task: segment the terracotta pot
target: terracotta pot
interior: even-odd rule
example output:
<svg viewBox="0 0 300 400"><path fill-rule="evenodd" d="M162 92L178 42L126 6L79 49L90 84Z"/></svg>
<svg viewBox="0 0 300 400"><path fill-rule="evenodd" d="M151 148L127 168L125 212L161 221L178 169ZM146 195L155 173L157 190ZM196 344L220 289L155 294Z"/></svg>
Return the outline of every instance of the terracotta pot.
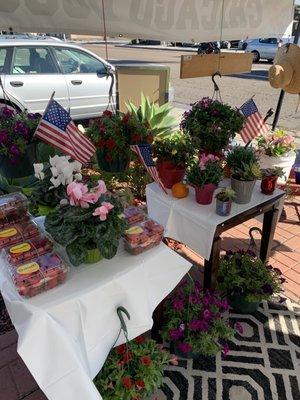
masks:
<svg viewBox="0 0 300 400"><path fill-rule="evenodd" d="M194 186L195 190L196 200L196 202L202 205L207 205L212 203L213 196L215 189L216 191L217 186L213 184L209 183L200 188L201 187Z"/></svg>
<svg viewBox="0 0 300 400"><path fill-rule="evenodd" d="M185 173L185 168L176 167L172 162L168 161L164 161L162 162L158 162L157 167L158 165L158 170L159 176L163 184L166 188L171 189L173 185L182 181L184 177Z"/></svg>
<svg viewBox="0 0 300 400"><path fill-rule="evenodd" d="M277 182L278 178L277 176L265 176L267 177L263 177L261 183L261 189L262 193L267 195L271 195L273 194L276 187Z"/></svg>
<svg viewBox="0 0 300 400"><path fill-rule="evenodd" d="M234 191L236 192L234 200L237 204L248 204L251 200L253 191L255 184L255 180L251 181L244 181L236 179L232 175L231 180L231 186Z"/></svg>

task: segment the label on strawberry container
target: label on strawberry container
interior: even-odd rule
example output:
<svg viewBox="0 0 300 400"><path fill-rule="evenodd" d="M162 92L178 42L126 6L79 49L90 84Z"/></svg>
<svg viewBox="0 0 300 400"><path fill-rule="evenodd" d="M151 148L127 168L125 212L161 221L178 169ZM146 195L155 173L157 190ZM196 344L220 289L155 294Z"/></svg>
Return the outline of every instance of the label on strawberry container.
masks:
<svg viewBox="0 0 300 400"><path fill-rule="evenodd" d="M17 268L17 270L18 274L23 275L31 274L38 271L40 268L38 263L34 262L30 262L22 265Z"/></svg>
<svg viewBox="0 0 300 400"><path fill-rule="evenodd" d="M10 248L9 252L12 254L21 254L30 251L31 249L32 248L30 244L25 242L26 243L24 243L17 245L14 246Z"/></svg>
<svg viewBox="0 0 300 400"><path fill-rule="evenodd" d="M11 237L17 234L18 233L16 229L14 228L9 228L7 229L6 229L2 231L0 231L0 238L6 238Z"/></svg>

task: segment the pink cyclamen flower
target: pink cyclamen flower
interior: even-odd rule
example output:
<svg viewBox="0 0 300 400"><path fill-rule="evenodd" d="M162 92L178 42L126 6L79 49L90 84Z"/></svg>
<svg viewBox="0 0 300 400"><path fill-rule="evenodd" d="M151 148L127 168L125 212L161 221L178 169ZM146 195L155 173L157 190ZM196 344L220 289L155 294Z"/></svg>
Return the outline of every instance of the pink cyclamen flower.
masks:
<svg viewBox="0 0 300 400"><path fill-rule="evenodd" d="M87 197L86 196L88 193L88 187L82 183L74 181L67 185L67 193L69 197L70 205L73 206L79 206L83 208L88 208L89 206L89 202Z"/></svg>
<svg viewBox="0 0 300 400"><path fill-rule="evenodd" d="M216 156L212 154L205 155L207 154L202 154L199 161L199 165L201 170L204 170L208 162L214 162L219 161L219 157Z"/></svg>
<svg viewBox="0 0 300 400"><path fill-rule="evenodd" d="M97 207L94 212L93 215L94 216L99 216L99 217L101 221L105 221L107 218L107 216L109 213L114 207L111 203L107 202L102 202L100 207Z"/></svg>
<svg viewBox="0 0 300 400"><path fill-rule="evenodd" d="M99 180L98 182L98 186L96 188L98 194L99 192L99 196L107 192L107 190L105 182L103 180Z"/></svg>

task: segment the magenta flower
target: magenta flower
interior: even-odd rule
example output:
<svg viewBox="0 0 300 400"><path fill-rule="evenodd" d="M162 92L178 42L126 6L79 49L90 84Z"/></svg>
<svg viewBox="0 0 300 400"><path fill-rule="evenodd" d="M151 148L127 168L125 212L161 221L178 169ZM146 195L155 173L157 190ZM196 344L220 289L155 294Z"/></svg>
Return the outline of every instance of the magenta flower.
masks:
<svg viewBox="0 0 300 400"><path fill-rule="evenodd" d="M0 132L0 144L3 144L7 142L8 138L8 133L6 129L2 129Z"/></svg>
<svg viewBox="0 0 300 400"><path fill-rule="evenodd" d="M179 312L183 310L184 306L184 304L183 300L177 299L175 299L173 303L173 308L177 311Z"/></svg>
<svg viewBox="0 0 300 400"><path fill-rule="evenodd" d="M206 321L207 320L211 319L213 315L211 311L209 310L205 310L203 313L203 317Z"/></svg>
<svg viewBox="0 0 300 400"><path fill-rule="evenodd" d="M207 297L203 297L202 302L202 304L206 307L208 307L210 305L210 301L209 297L205 296Z"/></svg>
<svg viewBox="0 0 300 400"><path fill-rule="evenodd" d="M179 329L173 329L169 331L169 335L172 341L176 341L183 337L183 331Z"/></svg>
<svg viewBox="0 0 300 400"><path fill-rule="evenodd" d="M101 221L105 221L106 220L109 213L114 207L110 202L102 202L100 207L97 207L94 212L93 215L94 216L99 216L99 217Z"/></svg>
<svg viewBox="0 0 300 400"><path fill-rule="evenodd" d="M220 304L223 311L227 311L229 308L229 304L227 299L224 299Z"/></svg>
<svg viewBox="0 0 300 400"><path fill-rule="evenodd" d="M209 330L209 324L205 321L202 320L200 325L199 327L199 331L206 332Z"/></svg>
<svg viewBox="0 0 300 400"><path fill-rule="evenodd" d="M200 328L202 325L202 321L200 320L192 320L189 324L189 328L194 331L200 330Z"/></svg>
<svg viewBox="0 0 300 400"><path fill-rule="evenodd" d="M193 295L192 293L189 297L189 301L191 304L195 304L198 303L198 297L197 295L193 293Z"/></svg>
<svg viewBox="0 0 300 400"><path fill-rule="evenodd" d="M225 358L228 354L229 352L229 347L227 343L223 346L222 352Z"/></svg>
<svg viewBox="0 0 300 400"><path fill-rule="evenodd" d="M185 342L182 342L178 344L178 349L183 353L187 353L191 351L192 351L192 349L191 345Z"/></svg>
<svg viewBox="0 0 300 400"><path fill-rule="evenodd" d="M10 118L15 114L15 110L9 107L5 106L6 107L3 107L1 111L2 111L2 116L5 118Z"/></svg>
<svg viewBox="0 0 300 400"><path fill-rule="evenodd" d="M240 322L236 322L235 327L235 328L238 332L239 334L243 334L243 327L241 323Z"/></svg>
<svg viewBox="0 0 300 400"><path fill-rule="evenodd" d="M16 145L15 146L14 144L10 146L9 153L12 155L17 157L20 156L21 152L20 148Z"/></svg>

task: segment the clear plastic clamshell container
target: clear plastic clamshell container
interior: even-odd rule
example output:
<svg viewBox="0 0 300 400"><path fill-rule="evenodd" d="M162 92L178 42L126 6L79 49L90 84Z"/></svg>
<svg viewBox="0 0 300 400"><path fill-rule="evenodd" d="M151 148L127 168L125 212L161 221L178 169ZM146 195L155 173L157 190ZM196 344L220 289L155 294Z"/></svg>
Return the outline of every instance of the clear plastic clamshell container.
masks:
<svg viewBox="0 0 300 400"><path fill-rule="evenodd" d="M139 207L135 206L128 206L128 207L124 209L124 215L129 225L135 224L141 222L145 220L146 215L144 211Z"/></svg>
<svg viewBox="0 0 300 400"><path fill-rule="evenodd" d="M130 227L125 233L124 237L125 239L125 249L132 254L136 255L141 253L157 245L159 245L163 237L164 229L161 225L150 219Z"/></svg>
<svg viewBox="0 0 300 400"><path fill-rule="evenodd" d="M30 261L20 263L17 265L10 265L10 271L14 285L21 296L32 297L55 287L64 282L67 276L69 268L57 253L54 252L45 254Z"/></svg>
<svg viewBox="0 0 300 400"><path fill-rule="evenodd" d="M51 252L53 249L53 243L47 236L40 235L28 240L24 241L20 243L9 246L4 249L4 254L7 261L11 264L15 265L21 262L30 260L44 254Z"/></svg>
<svg viewBox="0 0 300 400"><path fill-rule="evenodd" d="M0 197L0 223L1 223L3 219L5 221L10 216L16 215L18 217L21 213L25 214L27 213L28 205L28 200L26 196L21 193L17 192L19 193L14 193L1 196Z"/></svg>
<svg viewBox="0 0 300 400"><path fill-rule="evenodd" d="M39 231L37 225L32 221L30 222L22 222L13 224L4 228L0 230L0 249L5 247L24 242L26 240L34 237L39 235Z"/></svg>

